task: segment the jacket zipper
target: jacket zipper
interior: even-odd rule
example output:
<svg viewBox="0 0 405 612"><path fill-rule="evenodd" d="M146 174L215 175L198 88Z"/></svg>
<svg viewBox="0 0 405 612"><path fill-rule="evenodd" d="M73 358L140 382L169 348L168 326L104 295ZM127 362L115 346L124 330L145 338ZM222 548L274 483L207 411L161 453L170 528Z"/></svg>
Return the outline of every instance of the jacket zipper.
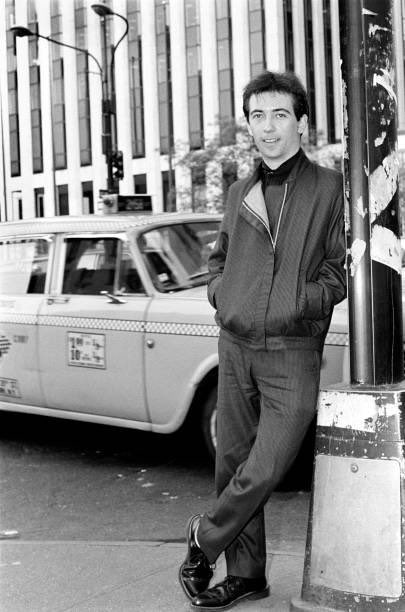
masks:
<svg viewBox="0 0 405 612"><path fill-rule="evenodd" d="M263 224L266 230L269 235L273 249L275 252L281 221L282 216L286 200L288 188L288 183L286 183L285 186L284 194L282 203L278 219L276 230L275 237L273 238L270 228L266 224L263 218L250 207L244 199L243 204L249 211L252 214Z"/></svg>

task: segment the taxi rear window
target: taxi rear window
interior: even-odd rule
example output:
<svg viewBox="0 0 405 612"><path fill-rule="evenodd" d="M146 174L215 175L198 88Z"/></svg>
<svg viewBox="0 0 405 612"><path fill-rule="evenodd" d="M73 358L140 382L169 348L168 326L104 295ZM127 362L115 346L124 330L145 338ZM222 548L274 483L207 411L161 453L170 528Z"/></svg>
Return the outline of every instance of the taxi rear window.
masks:
<svg viewBox="0 0 405 612"><path fill-rule="evenodd" d="M47 237L41 237L37 238L32 238L16 239L0 242L0 294L15 294L20 295L25 294L44 293L49 261L49 256L51 243L51 239Z"/></svg>

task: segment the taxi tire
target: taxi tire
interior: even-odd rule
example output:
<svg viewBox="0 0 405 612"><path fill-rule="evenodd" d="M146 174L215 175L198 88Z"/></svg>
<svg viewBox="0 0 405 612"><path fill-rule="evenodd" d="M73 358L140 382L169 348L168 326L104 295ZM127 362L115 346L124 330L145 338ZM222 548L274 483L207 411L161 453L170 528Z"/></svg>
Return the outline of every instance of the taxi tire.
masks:
<svg viewBox="0 0 405 612"><path fill-rule="evenodd" d="M202 407L201 416L201 429L205 446L209 456L215 462L216 448L216 425L217 403L217 386L213 387L207 395Z"/></svg>

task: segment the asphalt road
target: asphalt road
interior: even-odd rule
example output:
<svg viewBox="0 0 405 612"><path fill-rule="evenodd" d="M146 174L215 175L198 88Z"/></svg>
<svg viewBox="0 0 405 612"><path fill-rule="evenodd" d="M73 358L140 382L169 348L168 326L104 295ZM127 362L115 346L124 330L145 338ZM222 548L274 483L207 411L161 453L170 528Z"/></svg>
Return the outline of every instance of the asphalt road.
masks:
<svg viewBox="0 0 405 612"><path fill-rule="evenodd" d="M184 433L167 436L63 420L5 413L0 413L0 532L16 531L19 538L26 540L164 541L169 542L183 542L185 525L189 515L208 509L214 498L213 467L192 435ZM270 500L266 509L267 536L274 548L286 541L302 543L305 539L309 505L310 463L307 452L296 461L293 471Z"/></svg>

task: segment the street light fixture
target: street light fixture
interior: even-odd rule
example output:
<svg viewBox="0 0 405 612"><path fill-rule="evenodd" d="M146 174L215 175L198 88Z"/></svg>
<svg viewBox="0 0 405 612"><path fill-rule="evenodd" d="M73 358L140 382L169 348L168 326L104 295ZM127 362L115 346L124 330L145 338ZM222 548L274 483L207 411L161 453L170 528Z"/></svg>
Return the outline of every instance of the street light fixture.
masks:
<svg viewBox="0 0 405 612"><path fill-rule="evenodd" d="M48 41L57 45L70 48L77 51L85 54L93 59L97 66L101 79L103 78L103 70L97 58L91 53L86 49L81 48L67 43L63 43L59 41L48 36L45 36L31 30L24 26L14 25L10 27L10 31L13 32L16 37L25 37L34 36Z"/></svg>

